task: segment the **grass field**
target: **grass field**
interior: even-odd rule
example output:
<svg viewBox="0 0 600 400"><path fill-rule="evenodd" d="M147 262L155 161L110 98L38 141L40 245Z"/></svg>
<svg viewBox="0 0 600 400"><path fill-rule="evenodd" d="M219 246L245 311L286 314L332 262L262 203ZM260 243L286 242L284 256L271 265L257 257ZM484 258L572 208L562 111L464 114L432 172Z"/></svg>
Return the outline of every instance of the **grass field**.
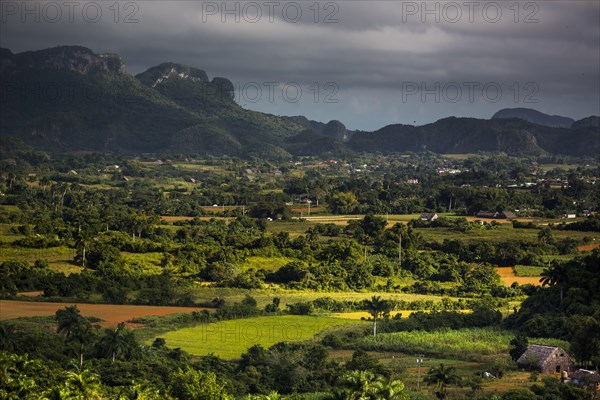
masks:
<svg viewBox="0 0 600 400"><path fill-rule="evenodd" d="M217 297L223 298L229 304L243 300L246 295L250 295L256 299L260 309L267 304L271 303L273 298L277 297L281 299L282 309L287 304L291 304L305 301L309 301L324 297L328 297L338 300L358 301L371 298L373 296L380 296L385 299L412 301L415 300L430 300L434 302L440 302L443 297L434 295L426 295L403 293L373 292L327 292L305 291L289 290L277 288L263 289L243 289L199 286L193 289L195 301L204 303L209 302Z"/></svg>
<svg viewBox="0 0 600 400"><path fill-rule="evenodd" d="M250 256L252 257L247 257L246 261L238 265L241 271L245 271L252 268L256 270L263 269L274 272L283 266L295 260L287 257L268 257Z"/></svg>
<svg viewBox="0 0 600 400"><path fill-rule="evenodd" d="M541 172L547 172L554 169L559 169L565 171L572 170L576 170L578 166L577 164L539 164L538 167Z"/></svg>
<svg viewBox="0 0 600 400"><path fill-rule="evenodd" d="M499 242L506 241L524 241L537 242L537 235L539 231L534 229L514 229L510 224L503 224L493 229L473 229L465 233L453 231L449 228L418 228L414 230L419 232L425 240L431 240L441 242L446 239L460 240L466 243L475 243L483 241ZM584 237L595 235L589 232L567 231L553 230L552 234L555 239L560 239L569 238L582 241Z"/></svg>
<svg viewBox="0 0 600 400"><path fill-rule="evenodd" d="M355 312L348 312L325 314L328 316L338 318L357 320L361 320L363 318L367 319L368 318L372 318L370 314L366 311L357 311ZM393 317L400 313L403 318L405 318L416 312L422 312L420 311L429 312L428 310L395 310L390 312L390 316ZM468 310L462 310L459 312L471 312Z"/></svg>
<svg viewBox="0 0 600 400"><path fill-rule="evenodd" d="M163 253L161 252L135 253L121 252L124 259L127 264L136 264L140 265L145 273L152 274L156 275L162 273L163 269L161 266L161 261L163 257Z"/></svg>
<svg viewBox="0 0 600 400"><path fill-rule="evenodd" d="M0 247L0 262L9 260L26 261L31 265L38 259L45 259L49 261L49 267L54 270L68 274L81 271L81 267L71 264L76 254L76 250L63 246L61 247L55 247L44 249L38 249L15 247Z"/></svg>
<svg viewBox="0 0 600 400"><path fill-rule="evenodd" d="M257 344L267 348L278 342L298 342L312 339L319 332L341 325L363 323L359 321L325 317L285 315L287 316L269 316L225 321L209 324L203 324L190 328L185 328L160 335L165 339L168 346L172 348L179 347L193 355L207 355L212 353L225 359L236 359L250 347Z"/></svg>
<svg viewBox="0 0 600 400"><path fill-rule="evenodd" d="M368 351L369 354L391 370L395 378L404 382L407 389L427 393L435 399L436 385L428 386L422 381L428 370L432 367L438 367L441 362L446 366L455 368L457 374L463 378L469 379L475 375L481 375L484 371L488 371L495 360L483 362L474 362L442 357L428 356L422 356L422 362L419 369L416 363L416 357L415 353L405 354L396 352L376 351ZM501 394L509 390L517 388L529 388L533 383L529 380L530 372L526 371L507 371L501 379L483 379L482 384L482 392L488 394ZM469 387L449 386L449 399L473 399L473 393ZM346 362L352 358L353 350L333 350L329 353L331 359L338 362ZM508 360L508 354L503 359ZM417 384L420 379L420 385Z"/></svg>
<svg viewBox="0 0 600 400"><path fill-rule="evenodd" d="M99 324L104 327L115 326L121 322L125 322L131 319L147 316L156 315L163 315L181 313L190 313L193 311L202 310L205 308L189 307L149 306L127 305L94 304L72 303L56 303L38 302L18 301L0 300L0 320L7 320L24 317L47 316L53 316L57 310L65 308L67 306L76 305L83 315L87 317L96 317L104 320ZM135 324L127 324L131 326L139 326Z"/></svg>
<svg viewBox="0 0 600 400"><path fill-rule="evenodd" d="M514 268L515 273L519 277L540 277L545 267L533 266L516 265Z"/></svg>
<svg viewBox="0 0 600 400"><path fill-rule="evenodd" d="M24 235L16 233L11 232L11 227L16 226L9 224L0 224L0 241L7 243L11 243L16 240L24 238ZM13 206L1 206L0 211L4 212L8 212L7 207L17 207ZM17 210L18 212L18 207Z"/></svg>
<svg viewBox="0 0 600 400"><path fill-rule="evenodd" d="M389 351L413 354L421 353L432 356L445 357L471 361L480 361L490 356L507 353L510 346L510 341L516 336L513 332L490 328L469 328L457 330L445 330L430 332L417 331L413 332L400 332L385 334L380 334L376 337L369 336L359 339L358 346L366 350ZM557 339L545 339L538 338L531 339L531 343L560 346L564 349L568 349L568 343Z"/></svg>

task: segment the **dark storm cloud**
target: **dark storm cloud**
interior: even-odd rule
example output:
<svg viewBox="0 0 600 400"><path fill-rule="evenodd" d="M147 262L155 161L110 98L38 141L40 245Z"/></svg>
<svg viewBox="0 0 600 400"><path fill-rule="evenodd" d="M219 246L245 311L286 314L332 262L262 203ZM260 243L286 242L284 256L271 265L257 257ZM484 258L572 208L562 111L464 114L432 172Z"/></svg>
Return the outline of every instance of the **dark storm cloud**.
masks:
<svg viewBox="0 0 600 400"><path fill-rule="evenodd" d="M62 19L56 23L23 21L10 15L0 29L2 46L17 51L45 48L61 44L81 44L99 52L116 52L123 56L132 74L165 61L181 62L204 69L211 76L226 76L242 85L247 82L297 82L307 87L313 83L335 82L339 90L339 104L273 102L250 104L246 106L279 114L305 114L312 118L342 120L352 127L373 129L391 122L428 122L447 115L487 117L500 107L525 106L576 118L600 113L600 50L599 3L595 1L553 1L519 2L494 1L470 2L472 9L463 2L427 2L425 11L424 2L378 1L319 2L319 15L315 14L314 2L277 3L271 21L267 3L257 1L263 15L258 17L248 2L239 3L239 23L233 14L225 15L226 23L222 22L222 2L149 1L137 2L136 23L123 23L122 19L132 8L125 10L126 2L122 2L118 24L114 22L115 12L107 7L113 2L100 2L104 14L97 23L89 23L76 14L73 22ZM504 89L504 97L496 103L487 101L463 102L436 101L434 96L402 103L402 91L410 84L424 84L429 88L450 83L461 85L468 82L496 83ZM523 104L508 95L511 85L531 83L537 84L537 103ZM302 10L302 18L293 24L297 9ZM232 11L238 3L229 1L226 6Z"/></svg>

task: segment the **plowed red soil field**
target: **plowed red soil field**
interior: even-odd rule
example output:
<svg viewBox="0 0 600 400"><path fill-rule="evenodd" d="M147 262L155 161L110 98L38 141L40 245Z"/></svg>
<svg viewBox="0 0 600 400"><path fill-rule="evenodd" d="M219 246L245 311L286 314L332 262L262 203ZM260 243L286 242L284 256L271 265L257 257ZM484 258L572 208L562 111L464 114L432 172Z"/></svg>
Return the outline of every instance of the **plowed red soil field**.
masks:
<svg viewBox="0 0 600 400"><path fill-rule="evenodd" d="M2 300L0 303L0 320L7 320L21 317L44 316L50 316L54 315L56 311L65 307L75 304L84 316L89 317L93 316L104 320L98 324L104 327L110 327L115 326L121 322L125 322L131 319L146 316L155 316L179 313L190 313L193 311L202 310L205 308L183 307L154 306L118 305L96 304L64 303L31 302L23 301L14 301ZM127 323L128 326L133 327L137 326L138 324Z"/></svg>
<svg viewBox="0 0 600 400"><path fill-rule="evenodd" d="M600 247L600 243L591 243L593 244L582 245L578 247L578 250L581 251L591 251L595 249L596 248Z"/></svg>

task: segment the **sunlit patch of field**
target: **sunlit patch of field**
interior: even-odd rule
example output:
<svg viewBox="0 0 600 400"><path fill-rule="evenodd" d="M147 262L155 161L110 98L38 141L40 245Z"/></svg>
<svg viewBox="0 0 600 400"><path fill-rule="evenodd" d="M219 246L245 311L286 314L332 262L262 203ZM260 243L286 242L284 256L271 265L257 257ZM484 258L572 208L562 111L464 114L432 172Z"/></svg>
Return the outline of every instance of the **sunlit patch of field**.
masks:
<svg viewBox="0 0 600 400"><path fill-rule="evenodd" d="M531 372L515 371L511 371L506 373L505 373L501 379L491 378L493 379L486 379L482 382L482 386L485 393L503 393L513 389L522 388L530 388L533 384L530 380Z"/></svg>
<svg viewBox="0 0 600 400"><path fill-rule="evenodd" d="M586 251L591 251L595 249L600 247L600 242L596 243L593 243L579 246L578 249L578 250L583 252Z"/></svg>
<svg viewBox="0 0 600 400"><path fill-rule="evenodd" d="M301 213L304 215L302 216L307 216L309 211L309 207L306 205L295 205L297 206L292 206L291 205L290 210L295 213ZM320 214L328 211L326 207L321 205L319 206L312 206L311 204L310 210L311 214Z"/></svg>
<svg viewBox="0 0 600 400"><path fill-rule="evenodd" d="M267 223L267 231L271 233L275 233L286 232L292 237L300 235L305 233L310 228L314 227L317 224L309 221L275 221Z"/></svg>
<svg viewBox="0 0 600 400"><path fill-rule="evenodd" d="M161 263L163 257L163 253L159 252L135 253L121 252L121 254L128 265L137 265L142 268L144 273L156 275L162 273L163 269Z"/></svg>
<svg viewBox="0 0 600 400"><path fill-rule="evenodd" d="M495 270L500 276L503 283L507 286L511 286L515 281L520 285L526 284L530 284L536 286L541 286L540 279L539 277L525 276L517 276L514 271L512 267L499 267Z"/></svg>
<svg viewBox="0 0 600 400"><path fill-rule="evenodd" d="M341 226L346 226L349 221L362 219L365 216L355 215L329 215L321 216L323 215L315 216L311 216L303 215L302 218L309 222L313 223L324 224L333 224Z"/></svg>
<svg viewBox="0 0 600 400"><path fill-rule="evenodd" d="M96 317L104 320L98 324L104 327L115 326L121 322L125 322L132 319L146 316L174 314L179 313L190 313L194 311L202 310L206 308L190 307L150 306L124 305L92 304L72 303L55 303L24 301L18 301L0 300L0 320L8 320L22 317L45 316L53 316L57 310L73 305L77 306L83 316L90 317Z"/></svg>
<svg viewBox="0 0 600 400"><path fill-rule="evenodd" d="M357 312L352 312L332 313L327 315L332 317L339 318L357 320L372 318L372 316L368 312L364 311L355 311ZM395 310L390 313L390 317L394 317L398 314L402 314L402 317L407 317L413 313L418 311L416 310Z"/></svg>
<svg viewBox="0 0 600 400"><path fill-rule="evenodd" d="M437 367L442 363L446 366L454 367L458 375L464 378L470 378L475 374L481 375L485 371L489 370L489 364L485 362L478 362L459 360L447 357L419 356L422 361L420 368L416 362L417 355L412 352L404 353L380 351L367 351L368 354L390 369L405 384L406 388L412 390L427 393L435 399L434 392L437 386L427 386L423 379L429 369L433 367ZM516 371L509 371L500 379L496 378L484 379L482 383L482 391L487 394L500 394L515 388L529 388L533 383L529 380L530 372ZM469 387L450 386L448 390L450 399L465 399L472 398L472 393ZM337 362L347 362L351 360L354 350L331 350L329 354L330 359Z"/></svg>
<svg viewBox="0 0 600 400"><path fill-rule="evenodd" d="M191 172L196 172L211 173L219 175L233 175L235 172L227 170L224 166L218 165L211 165L191 163L173 163L169 165L173 168Z"/></svg>
<svg viewBox="0 0 600 400"><path fill-rule="evenodd" d="M216 212L229 211L238 210L242 211L243 207L241 206L235 206L227 205L223 206L222 204L218 204L215 206L216 205L207 206L203 206L202 209L207 212ZM247 207L246 210L247 212Z"/></svg>
<svg viewBox="0 0 600 400"><path fill-rule="evenodd" d="M183 221L188 221L193 219L193 217L181 216L161 216L161 220L168 223Z"/></svg>
<svg viewBox="0 0 600 400"><path fill-rule="evenodd" d="M339 318L357 320L368 319L373 317L366 311L355 311L353 312L329 313L324 315L332 317ZM399 314L404 318L408 317L414 313L419 312L430 312L430 310L395 310L390 312L390 317L394 317ZM454 311L465 313L472 312L469 310L456 310Z"/></svg>
<svg viewBox="0 0 600 400"><path fill-rule="evenodd" d="M369 299L373 296L380 296L384 299L389 300L418 301L416 300L429 301L436 303L442 301L442 296L405 293L376 292L372 291L366 292L322 292L303 290L305 291L283 289L275 285L271 285L267 289L252 289L224 288L211 286L205 287L197 287L193 289L194 298L196 302L208 303L218 297L225 299L228 304L242 301L247 294L257 299L259 309L270 303L275 296L281 299L281 308L285 308L286 304L310 301L320 298L327 297L340 301L358 301Z"/></svg>
<svg viewBox="0 0 600 400"><path fill-rule="evenodd" d="M72 263L76 253L75 249L72 249L65 246L43 249L39 249L15 247L0 247L0 262L11 260L21 261L25 261L32 265L36 260L43 259L48 260L50 269L67 274L78 272L80 272L82 268Z"/></svg>
<svg viewBox="0 0 600 400"><path fill-rule="evenodd" d="M421 354L440 357L454 358L469 361L479 361L489 356L493 357L508 353L510 346L510 342L514 337L514 332L495 328L467 328L452 330L440 330L428 332L418 331L409 332L405 331L379 334L375 337L371 336L366 336L357 340L358 347L366 350ZM535 338L529 342L537 344L559 346L568 351L569 343L563 340L548 338Z"/></svg>
<svg viewBox="0 0 600 400"><path fill-rule="evenodd" d="M540 277L545 268L545 267L534 266L516 265L514 269L516 276L521 277Z"/></svg>
<svg viewBox="0 0 600 400"><path fill-rule="evenodd" d="M160 224L155 226L168 230L169 230L174 233L183 227L181 227L176 225L166 224Z"/></svg>
<svg viewBox="0 0 600 400"><path fill-rule="evenodd" d="M325 317L310 316L286 315L284 316L267 316L224 321L208 324L201 324L194 327L181 329L165 333L160 336L165 339L168 346L172 348L180 348L196 356L212 354L225 359L237 359L249 348L257 344L267 348L279 342L299 342L312 339L316 334L326 329L331 329L341 325L363 323L359 321Z"/></svg>
<svg viewBox="0 0 600 400"><path fill-rule="evenodd" d="M11 228L15 227L18 225L8 224L0 224L0 241L6 243L11 243L16 240L24 238L25 236L21 234L17 233L11 232ZM0 210L1 211L5 211L4 205ZM0 248L0 256L2 251Z"/></svg>
<svg viewBox="0 0 600 400"><path fill-rule="evenodd" d="M427 240L434 240L438 242L442 242L446 239L460 240L466 243L472 243L484 241L499 242L515 240L534 242L538 241L537 236L540 230L532 229L515 229L509 224L502 224L490 230L484 227L478 228L474 228L466 232L458 232L446 227L430 228L415 228L415 231L423 235L423 238ZM584 238L590 236L590 232L554 230L552 232L553 237L558 240L568 238L583 241Z"/></svg>
<svg viewBox="0 0 600 400"><path fill-rule="evenodd" d="M29 297L37 297L42 296L44 292L42 291L31 291L29 292L18 292L17 294L18 296Z"/></svg>

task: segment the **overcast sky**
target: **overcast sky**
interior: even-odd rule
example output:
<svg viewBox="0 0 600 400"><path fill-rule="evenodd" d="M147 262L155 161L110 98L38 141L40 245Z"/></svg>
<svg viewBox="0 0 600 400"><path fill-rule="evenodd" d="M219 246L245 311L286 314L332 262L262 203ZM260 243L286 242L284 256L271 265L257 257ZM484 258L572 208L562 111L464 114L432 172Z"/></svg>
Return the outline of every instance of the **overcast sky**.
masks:
<svg viewBox="0 0 600 400"><path fill-rule="evenodd" d="M424 124L450 115L487 118L503 107L528 107L577 119L600 113L600 1L447 1L340 1L328 2L300 1L212 2L190 1L128 1L66 2L28 1L25 10L23 2L1 1L0 45L16 52L73 44L89 47L96 52L114 52L124 57L129 73L136 74L167 60L204 69L210 77L223 76L233 81L238 89L237 101L245 107L280 115L303 115L319 121L340 120L351 129L374 130L391 123Z"/></svg>

